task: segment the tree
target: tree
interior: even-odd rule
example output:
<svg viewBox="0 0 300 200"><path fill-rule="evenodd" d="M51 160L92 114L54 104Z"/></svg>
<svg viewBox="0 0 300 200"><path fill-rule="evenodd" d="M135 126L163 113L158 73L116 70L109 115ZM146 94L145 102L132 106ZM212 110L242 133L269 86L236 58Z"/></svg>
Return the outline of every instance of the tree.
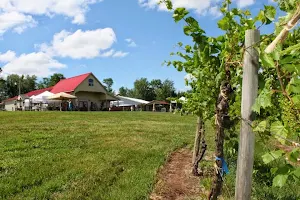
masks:
<svg viewBox="0 0 300 200"><path fill-rule="evenodd" d="M135 98L143 99L146 100L150 101L154 99L155 99L155 94L154 90L150 85L150 84L147 79L148 78L140 78L142 79L137 79L134 83L134 87L133 91Z"/></svg>
<svg viewBox="0 0 300 200"><path fill-rule="evenodd" d="M36 83L37 77L34 75L30 76L30 75L25 76L27 77L21 76L21 93L27 93L36 89Z"/></svg>
<svg viewBox="0 0 300 200"><path fill-rule="evenodd" d="M36 89L36 83L37 77L34 75L30 76L30 75L25 76L27 77L16 75L18 74L12 74L8 76L6 80L6 93L8 97L13 97L18 95L19 93L19 86L21 94L24 94Z"/></svg>
<svg viewBox="0 0 300 200"><path fill-rule="evenodd" d="M7 98L7 93L6 84L6 80L2 78L0 78L0 102L1 102Z"/></svg>
<svg viewBox="0 0 300 200"><path fill-rule="evenodd" d="M48 78L43 78L43 80L37 83L37 88L39 89L43 89L49 87L50 83L50 79Z"/></svg>
<svg viewBox="0 0 300 200"><path fill-rule="evenodd" d="M159 79L155 79L151 80L150 84L153 89L156 90L162 87L162 81Z"/></svg>
<svg viewBox="0 0 300 200"><path fill-rule="evenodd" d="M50 78L44 77L46 78L42 78L44 79L38 83L37 84L37 88L40 89L47 88L55 85L61 80L65 79L64 75L59 73L54 73Z"/></svg>
<svg viewBox="0 0 300 200"><path fill-rule="evenodd" d="M50 78L50 79L48 83L48 87L54 86L55 85L61 80L65 79L64 75L60 73L54 73Z"/></svg>
<svg viewBox="0 0 300 200"><path fill-rule="evenodd" d="M119 95L122 96L128 96L129 92L129 89L124 87L120 87L122 88L119 88Z"/></svg>
<svg viewBox="0 0 300 200"><path fill-rule="evenodd" d="M112 87L113 83L114 83L112 78L107 78L103 80L103 82L105 85L106 90L110 93L113 93L113 91Z"/></svg>
<svg viewBox="0 0 300 200"><path fill-rule="evenodd" d="M159 89L158 87L155 91L157 101L158 100L165 100L170 97L174 97L176 96L175 91L174 82L168 79L166 79L161 85Z"/></svg>

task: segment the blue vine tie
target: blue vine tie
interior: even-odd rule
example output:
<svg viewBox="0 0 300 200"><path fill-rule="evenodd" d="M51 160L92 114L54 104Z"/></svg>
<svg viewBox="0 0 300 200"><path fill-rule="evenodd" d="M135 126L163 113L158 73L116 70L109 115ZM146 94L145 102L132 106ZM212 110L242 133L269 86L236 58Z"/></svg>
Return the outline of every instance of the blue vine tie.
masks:
<svg viewBox="0 0 300 200"><path fill-rule="evenodd" d="M227 164L225 160L223 159L225 158L216 157L217 162L218 161L221 161L222 163L222 167L221 176L223 176L223 173L228 174L229 172Z"/></svg>

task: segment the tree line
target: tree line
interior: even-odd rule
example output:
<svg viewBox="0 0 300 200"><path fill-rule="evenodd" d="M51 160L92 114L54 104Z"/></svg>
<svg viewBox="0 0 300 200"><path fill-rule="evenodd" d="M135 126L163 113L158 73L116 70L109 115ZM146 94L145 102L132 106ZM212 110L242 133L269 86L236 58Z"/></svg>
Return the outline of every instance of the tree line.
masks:
<svg viewBox="0 0 300 200"><path fill-rule="evenodd" d="M174 86L174 82L168 79L167 79L163 81L159 79L154 79L150 81L149 82L147 78L142 78L135 80L133 89L130 89L125 87L121 87L119 90L119 95L129 97L141 99L149 101L154 100L165 100L170 97L178 97L184 95L183 92L176 92L176 90Z"/></svg>
<svg viewBox="0 0 300 200"><path fill-rule="evenodd" d="M42 78L42 80L38 81L37 76L33 75L28 75L24 76L24 75L13 74L9 75L6 79L2 78L0 80L0 101L16 96L19 94L19 89L21 94L24 94L34 90L39 89L47 88L53 86L60 81L60 80L65 79L64 75L59 73L54 73L51 77Z"/></svg>
<svg viewBox="0 0 300 200"><path fill-rule="evenodd" d="M21 94L24 94L37 89L42 89L50 87L55 85L61 80L65 79L64 75L60 73L55 73L49 77L45 77L40 80L37 79L37 76L33 75L20 76L16 74L12 74L6 77L6 79L0 77L0 101L1 103L3 100L19 95L19 86ZM153 100L165 100L170 97L179 97L183 95L183 92L176 93L176 90L174 86L174 82L168 79L163 81L159 79L154 79L148 82L147 78L141 78L134 81L134 87L131 89L124 87L120 87L118 94L124 96L142 99L150 101ZM102 82L108 93L115 95L116 93L112 88L114 82L112 78L105 78Z"/></svg>

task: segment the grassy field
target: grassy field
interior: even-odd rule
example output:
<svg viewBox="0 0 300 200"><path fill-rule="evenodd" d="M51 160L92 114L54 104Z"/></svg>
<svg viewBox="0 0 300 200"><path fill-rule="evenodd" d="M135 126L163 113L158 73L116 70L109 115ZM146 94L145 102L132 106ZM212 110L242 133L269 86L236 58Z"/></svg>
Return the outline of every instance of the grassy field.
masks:
<svg viewBox="0 0 300 200"><path fill-rule="evenodd" d="M169 152L177 148L187 145L192 146L196 120L194 116L182 116L165 113L132 112L102 112L92 113L74 112L70 113L64 112L0 112L1 121L0 132L0 199L95 199L124 200L147 199L154 183L157 169L163 164Z"/></svg>

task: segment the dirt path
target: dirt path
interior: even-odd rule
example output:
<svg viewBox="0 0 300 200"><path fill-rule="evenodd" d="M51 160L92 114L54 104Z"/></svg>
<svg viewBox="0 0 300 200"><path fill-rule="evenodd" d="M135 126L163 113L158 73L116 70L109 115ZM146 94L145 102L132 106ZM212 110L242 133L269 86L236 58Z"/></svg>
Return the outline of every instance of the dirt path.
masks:
<svg viewBox="0 0 300 200"><path fill-rule="evenodd" d="M191 163L192 157L192 152L187 149L181 149L173 153L172 153L164 167L159 171L158 178L158 182L157 182L153 192L150 197L150 200L176 200L195 199L199 199L200 194L204 192L200 189L200 178L192 175L191 171L192 167Z"/></svg>

